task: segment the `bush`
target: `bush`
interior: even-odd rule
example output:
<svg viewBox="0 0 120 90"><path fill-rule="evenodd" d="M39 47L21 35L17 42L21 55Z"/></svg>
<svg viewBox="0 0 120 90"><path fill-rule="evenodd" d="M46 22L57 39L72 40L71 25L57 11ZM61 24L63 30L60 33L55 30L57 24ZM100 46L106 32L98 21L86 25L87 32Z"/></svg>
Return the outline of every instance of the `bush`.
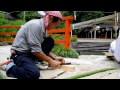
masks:
<svg viewBox="0 0 120 90"><path fill-rule="evenodd" d="M70 48L63 48L65 47L61 44L55 44L54 48L52 49L52 53L53 53L59 56L71 58L78 58L79 54L74 50L76 49Z"/></svg>
<svg viewBox="0 0 120 90"><path fill-rule="evenodd" d="M25 11L25 17L26 21L28 21L32 19L38 18L39 15L37 11ZM23 17L23 11L21 12L20 10L20 12L17 16L22 19Z"/></svg>
<svg viewBox="0 0 120 90"><path fill-rule="evenodd" d="M65 26L65 22L61 22L56 28L57 29L66 27Z"/></svg>
<svg viewBox="0 0 120 90"><path fill-rule="evenodd" d="M54 40L63 40L64 38L64 36L59 34L53 34L52 37ZM71 39L72 42L76 42L77 40L77 36L72 36Z"/></svg>
<svg viewBox="0 0 120 90"><path fill-rule="evenodd" d="M4 26L10 22L6 19L0 18L0 26Z"/></svg>
<svg viewBox="0 0 120 90"><path fill-rule="evenodd" d="M3 14L0 13L0 26L6 26L19 25L23 25L25 23L24 20L11 20L5 19ZM20 28L0 28L0 32L17 32L19 29ZM14 36L10 35L1 35L0 38L14 38Z"/></svg>
<svg viewBox="0 0 120 90"><path fill-rule="evenodd" d="M51 36L53 37L52 38L55 40L63 40L64 38L65 37L59 34L55 34Z"/></svg>
<svg viewBox="0 0 120 90"><path fill-rule="evenodd" d="M72 36L71 39L72 42L76 42L77 40L77 36Z"/></svg>
<svg viewBox="0 0 120 90"><path fill-rule="evenodd" d="M25 22L22 20L9 20L1 18L0 19L0 26L7 26L7 25L9 26L12 25L10 26L15 25L23 25ZM0 32L16 32L20 29L17 28L0 28Z"/></svg>
<svg viewBox="0 0 120 90"><path fill-rule="evenodd" d="M70 48L64 48L63 44L55 44L55 45L52 50L53 53L59 56L73 58L78 58L79 54L74 50L76 49ZM55 40L63 40L64 38L64 36L59 34L55 34L51 37ZM76 40L77 42L77 37L75 36L74 35L71 39L71 41L75 42Z"/></svg>
<svg viewBox="0 0 120 90"><path fill-rule="evenodd" d="M0 13L0 18L5 18L5 14L4 13Z"/></svg>

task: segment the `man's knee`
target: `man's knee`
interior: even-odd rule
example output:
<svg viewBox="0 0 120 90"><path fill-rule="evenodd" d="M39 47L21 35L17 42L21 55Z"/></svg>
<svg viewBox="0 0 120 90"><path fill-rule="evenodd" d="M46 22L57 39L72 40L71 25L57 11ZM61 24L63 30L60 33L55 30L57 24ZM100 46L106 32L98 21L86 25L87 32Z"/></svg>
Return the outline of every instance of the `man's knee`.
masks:
<svg viewBox="0 0 120 90"><path fill-rule="evenodd" d="M50 43L53 44L54 44L54 39L51 37L47 37L45 40L45 41Z"/></svg>
<svg viewBox="0 0 120 90"><path fill-rule="evenodd" d="M53 41L55 40L51 37L48 37L49 41L55 42Z"/></svg>
<svg viewBox="0 0 120 90"><path fill-rule="evenodd" d="M38 70L30 70L32 71L28 72L28 74L27 78L30 79L39 79L40 75L40 71Z"/></svg>
<svg viewBox="0 0 120 90"><path fill-rule="evenodd" d="M54 41L51 37L47 37L43 42L41 45L42 47L43 52L47 55L49 54L54 46Z"/></svg>

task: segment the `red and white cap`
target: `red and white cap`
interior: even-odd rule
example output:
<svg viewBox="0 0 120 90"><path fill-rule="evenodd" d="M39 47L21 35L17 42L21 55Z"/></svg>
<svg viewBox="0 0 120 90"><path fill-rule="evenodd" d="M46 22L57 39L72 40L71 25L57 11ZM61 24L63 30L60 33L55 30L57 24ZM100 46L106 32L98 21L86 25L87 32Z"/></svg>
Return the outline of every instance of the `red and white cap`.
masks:
<svg viewBox="0 0 120 90"><path fill-rule="evenodd" d="M43 17L44 19L45 27L47 27L48 26L49 18L50 15L53 16L57 17L61 19L62 19L62 15L60 11L44 11ZM42 13L43 13L43 12L42 11Z"/></svg>
<svg viewBox="0 0 120 90"><path fill-rule="evenodd" d="M46 15L51 15L59 18L62 19L62 15L60 11L45 11Z"/></svg>

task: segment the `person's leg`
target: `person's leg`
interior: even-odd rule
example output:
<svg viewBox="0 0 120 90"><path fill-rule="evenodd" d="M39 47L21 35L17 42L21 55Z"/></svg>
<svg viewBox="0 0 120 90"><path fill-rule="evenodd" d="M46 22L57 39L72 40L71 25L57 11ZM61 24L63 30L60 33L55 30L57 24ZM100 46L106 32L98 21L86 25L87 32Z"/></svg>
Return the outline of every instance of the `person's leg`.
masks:
<svg viewBox="0 0 120 90"><path fill-rule="evenodd" d="M42 51L47 55L50 53L54 45L54 40L50 37L49 37L45 38L45 39L41 45L42 47Z"/></svg>
<svg viewBox="0 0 120 90"><path fill-rule="evenodd" d="M34 58L30 55L29 54L25 54L23 55L18 55L14 60L15 65L10 68L7 72L6 74L11 77L14 76L15 78L22 79L38 79L40 75L40 72L37 66L36 65Z"/></svg>

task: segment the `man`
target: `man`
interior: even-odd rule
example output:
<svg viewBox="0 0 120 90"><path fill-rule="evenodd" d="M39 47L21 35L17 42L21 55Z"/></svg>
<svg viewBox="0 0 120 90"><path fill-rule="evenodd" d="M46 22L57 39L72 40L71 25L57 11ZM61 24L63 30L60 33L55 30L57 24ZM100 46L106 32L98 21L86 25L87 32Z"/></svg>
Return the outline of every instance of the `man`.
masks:
<svg viewBox="0 0 120 90"><path fill-rule="evenodd" d="M61 11L45 11L46 15L42 18L41 19L37 19L31 20L22 26L18 32L14 40L11 50L12 55L11 56L11 60L14 60L11 62L5 67L6 73L8 76L13 77L20 79L38 79L40 76L40 72L37 66L36 65L36 60L41 61L46 61L50 66L55 68L60 66L60 65L64 63L64 59L61 57L59 57L50 52L52 49L54 45L54 40L50 37L46 37L46 30L49 30L55 28L62 20L62 16L60 12Z"/></svg>

